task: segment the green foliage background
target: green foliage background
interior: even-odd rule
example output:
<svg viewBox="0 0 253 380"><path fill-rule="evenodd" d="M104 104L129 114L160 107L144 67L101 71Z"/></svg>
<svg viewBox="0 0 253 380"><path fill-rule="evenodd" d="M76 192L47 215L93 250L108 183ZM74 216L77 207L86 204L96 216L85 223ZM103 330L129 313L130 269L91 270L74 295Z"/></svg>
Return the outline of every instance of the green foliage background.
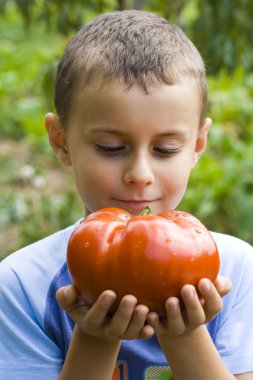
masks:
<svg viewBox="0 0 253 380"><path fill-rule="evenodd" d="M165 16L168 20L181 26L198 47L205 60L209 79L210 110L209 115L213 120L213 126L210 132L207 151L193 171L188 190L180 208L191 212L200 218L209 229L232 234L253 243L253 108L252 104L253 92L253 4L251 0L152 0L74 0L70 1L64 0L0 0L0 100L1 108L0 131L0 212L0 226L3 233L0 239L0 258L14 250L73 222L82 215L83 209L75 193L71 174L58 166L48 146L44 131L43 120L45 112L53 109L53 81L56 66L66 44L70 38L80 26L100 13L116 10L136 8L149 10ZM57 188L56 183L61 182Z"/></svg>

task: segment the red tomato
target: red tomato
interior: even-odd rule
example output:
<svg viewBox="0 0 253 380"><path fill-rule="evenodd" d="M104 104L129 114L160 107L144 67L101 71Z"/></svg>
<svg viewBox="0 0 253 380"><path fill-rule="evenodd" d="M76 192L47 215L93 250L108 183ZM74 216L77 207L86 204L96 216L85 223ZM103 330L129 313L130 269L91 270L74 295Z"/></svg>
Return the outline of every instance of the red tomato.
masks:
<svg viewBox="0 0 253 380"><path fill-rule="evenodd" d="M121 209L115 208L105 208L90 214L77 228L72 234L69 241L67 255L68 267L74 283L80 293L92 305L103 290L110 289L117 293L118 301L126 294L136 295L139 304L146 304L151 311L162 312L166 298L172 296L179 296L182 285L189 284L196 286L201 278L209 278L212 282L216 279L220 264L218 251L215 242L206 227L196 218L188 213L180 211L166 211L156 215L147 215L133 216Z"/></svg>

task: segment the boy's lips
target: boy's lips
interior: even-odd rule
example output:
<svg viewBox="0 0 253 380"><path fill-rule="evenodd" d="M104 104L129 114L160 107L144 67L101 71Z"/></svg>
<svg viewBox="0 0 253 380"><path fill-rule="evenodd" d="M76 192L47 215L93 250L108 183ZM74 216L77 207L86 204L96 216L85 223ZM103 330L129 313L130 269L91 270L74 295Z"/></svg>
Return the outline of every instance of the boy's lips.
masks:
<svg viewBox="0 0 253 380"><path fill-rule="evenodd" d="M147 206L153 203L156 200L151 200L145 199L139 200L131 199L127 200L115 199L115 201L120 202L118 203L122 204L123 208L134 209L139 210L146 206Z"/></svg>

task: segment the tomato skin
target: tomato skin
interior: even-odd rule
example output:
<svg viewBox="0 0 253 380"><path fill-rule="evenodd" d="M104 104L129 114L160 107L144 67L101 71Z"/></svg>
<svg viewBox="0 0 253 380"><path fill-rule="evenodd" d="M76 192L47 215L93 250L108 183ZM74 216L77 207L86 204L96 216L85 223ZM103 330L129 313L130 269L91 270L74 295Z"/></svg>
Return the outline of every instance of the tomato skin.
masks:
<svg viewBox="0 0 253 380"><path fill-rule="evenodd" d="M165 301L168 297L175 296L179 297L182 286L188 283L196 286L201 278L209 278L212 282L216 279L220 265L219 254L215 243L211 235L204 225L196 218L190 214L182 211L166 211L156 215L132 216L124 210L113 208L105 208L97 211L89 215L77 228L72 234L69 241L67 255L68 267L73 281L80 294L84 296L88 303L93 304L102 291L109 289L116 291L118 302L126 294L136 295L139 304L146 304L151 311L162 312Z"/></svg>

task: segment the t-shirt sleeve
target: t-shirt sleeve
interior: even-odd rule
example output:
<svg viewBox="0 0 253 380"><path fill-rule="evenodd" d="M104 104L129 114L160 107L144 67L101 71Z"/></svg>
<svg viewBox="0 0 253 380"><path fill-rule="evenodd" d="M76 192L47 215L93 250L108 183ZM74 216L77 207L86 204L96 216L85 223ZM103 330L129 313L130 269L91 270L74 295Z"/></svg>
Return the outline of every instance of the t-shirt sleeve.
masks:
<svg viewBox="0 0 253 380"><path fill-rule="evenodd" d="M233 238L229 243L225 243L225 249L226 253L224 255L224 246L221 250L222 263L221 272L231 278L233 286L232 290L228 295L224 297L224 308L218 319L216 334L214 343L227 366L233 374L238 374L253 371L253 325L252 327L253 317L253 248L248 244L237 239Z"/></svg>
<svg viewBox="0 0 253 380"><path fill-rule="evenodd" d="M20 258L15 260L15 265L12 265L12 259L3 261L0 265L0 370L0 379L11 380L20 380L27 379L46 380L57 379L62 365L62 357L58 346L49 338L45 332L43 324L43 306L42 294L44 290L42 284L29 280L33 275L30 271L23 267L21 271L28 281L24 281L19 277L18 264L20 259L20 266L24 265L21 253ZM30 287L30 292L28 292L28 287ZM35 307L37 303L40 307Z"/></svg>

